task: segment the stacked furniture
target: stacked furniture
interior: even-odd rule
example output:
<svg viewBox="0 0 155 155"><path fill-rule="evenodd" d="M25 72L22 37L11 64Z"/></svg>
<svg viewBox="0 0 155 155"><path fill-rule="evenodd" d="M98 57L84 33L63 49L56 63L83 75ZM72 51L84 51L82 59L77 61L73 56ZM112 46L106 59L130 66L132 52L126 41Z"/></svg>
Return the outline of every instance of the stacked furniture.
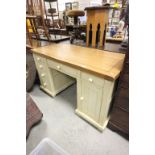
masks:
<svg viewBox="0 0 155 155"><path fill-rule="evenodd" d="M32 27L34 24L35 26L35 30L37 30L38 34L39 34L37 38L36 35L33 35L33 39L55 42L57 42L69 39L69 37L64 35L62 34L64 34L66 30L61 27L63 27L63 23L62 21L60 22L59 18L58 1L56 0L45 0L43 3L43 0L27 0L27 4L26 2L27 8L27 15L33 16L33 24L29 25ZM49 27L49 25L47 17L49 17L50 16L53 20L52 28L50 25ZM48 9L46 9L47 5L45 5L45 1L50 4L50 8ZM55 8L53 8L52 3L56 3L57 5L57 9ZM29 34L28 38L30 41L30 36ZM60 34L56 36L57 33L59 33ZM54 32L54 35L50 35L53 34ZM57 19L54 18L57 17ZM31 42L29 41L30 43L31 45Z"/></svg>
<svg viewBox="0 0 155 155"><path fill-rule="evenodd" d="M59 13L58 0L43 0L44 2L45 11L46 19L45 18L46 22L46 26L47 26L51 37L51 41L57 42L65 40L67 40L70 38L67 36L63 34L66 34L66 30L65 28L64 21L59 18Z"/></svg>
<svg viewBox="0 0 155 155"><path fill-rule="evenodd" d="M36 20L38 20L37 16L31 15L26 15L26 33L28 37L30 47L31 45L32 47L32 39L34 35L36 39L39 39L40 38L37 28Z"/></svg>
<svg viewBox="0 0 155 155"><path fill-rule="evenodd" d="M43 31L44 35L48 41L50 40L50 36L48 32L48 30L45 24L44 17L44 7L42 3L42 0L27 0L26 3L27 9L26 14L27 12L27 18L31 16L32 16L31 19L31 21L32 21L33 18L33 22L31 22L30 22L31 27L34 27L35 31L32 28L32 32L35 33L37 33L40 35L37 37L35 36L36 39L39 39L37 38L41 39L41 37L40 33L37 32L39 31L37 30L39 30ZM30 19L26 19L29 21Z"/></svg>
<svg viewBox="0 0 155 155"><path fill-rule="evenodd" d="M109 122L108 127L113 130L116 131L127 138L129 138L129 61L128 54L126 54L126 57L123 70L121 75L120 78L117 89L113 102L113 106L111 114L111 118Z"/></svg>

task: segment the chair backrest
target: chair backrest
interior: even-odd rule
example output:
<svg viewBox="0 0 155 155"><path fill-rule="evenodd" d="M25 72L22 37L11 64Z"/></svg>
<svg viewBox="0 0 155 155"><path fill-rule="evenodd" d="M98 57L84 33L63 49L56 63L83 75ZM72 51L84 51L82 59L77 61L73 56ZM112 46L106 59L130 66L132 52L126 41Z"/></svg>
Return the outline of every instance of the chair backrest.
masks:
<svg viewBox="0 0 155 155"><path fill-rule="evenodd" d="M26 3L27 7L27 10L28 14L33 15L42 16L46 13L42 10L44 10L44 5L43 0L27 0L27 5Z"/></svg>

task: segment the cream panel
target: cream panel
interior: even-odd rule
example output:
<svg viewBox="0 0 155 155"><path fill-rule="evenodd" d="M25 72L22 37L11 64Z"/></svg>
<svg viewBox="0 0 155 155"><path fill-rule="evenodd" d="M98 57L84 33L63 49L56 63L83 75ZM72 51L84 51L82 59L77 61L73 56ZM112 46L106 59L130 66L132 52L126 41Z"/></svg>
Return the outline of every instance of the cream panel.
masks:
<svg viewBox="0 0 155 155"><path fill-rule="evenodd" d="M53 77L54 86L56 94L57 93L61 91L70 85L74 83L75 83L75 79L74 79L71 77L66 75L59 72Z"/></svg>
<svg viewBox="0 0 155 155"><path fill-rule="evenodd" d="M93 82L86 79L82 79L81 82L81 95L80 99L81 103L81 112L82 112L88 115L89 117L97 122L99 122L100 108L101 108L102 100L102 85L99 85Z"/></svg>
<svg viewBox="0 0 155 155"><path fill-rule="evenodd" d="M103 88L102 103L100 114L100 117L99 122L102 126L103 125L105 121L109 118L108 114L110 106L110 104L112 100L113 93L115 82L111 81L109 81L105 80L105 83Z"/></svg>

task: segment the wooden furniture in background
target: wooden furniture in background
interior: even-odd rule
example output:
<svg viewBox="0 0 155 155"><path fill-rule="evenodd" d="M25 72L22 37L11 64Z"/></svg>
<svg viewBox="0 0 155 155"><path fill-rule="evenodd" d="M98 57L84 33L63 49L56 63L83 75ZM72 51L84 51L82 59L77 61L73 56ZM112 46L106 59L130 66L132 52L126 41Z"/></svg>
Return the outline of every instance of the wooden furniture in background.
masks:
<svg viewBox="0 0 155 155"><path fill-rule="evenodd" d="M48 26L52 28L55 28L55 26L59 28L60 28L60 24L59 13L58 0L42 0L44 1L45 11L46 19L48 22L48 17L50 17L52 22L52 24L49 23ZM49 6L48 10L47 8L47 3ZM56 4L56 8L52 6L55 6Z"/></svg>
<svg viewBox="0 0 155 155"><path fill-rule="evenodd" d="M68 40L69 38L70 37L66 35L66 30L64 20L60 19L59 17L59 13L58 0L43 0L44 2L45 10L46 20L45 18L46 24L47 28L48 26L49 33L51 36L51 41L56 42L62 41L64 40Z"/></svg>
<svg viewBox="0 0 155 155"><path fill-rule="evenodd" d="M31 47L32 45L32 36L34 36L38 39L39 39L39 35L36 24L37 16L27 15L26 16L26 31L29 41Z"/></svg>
<svg viewBox="0 0 155 155"><path fill-rule="evenodd" d="M121 73L118 85L116 93L114 97L113 104L112 112L111 113L111 117L108 126L111 129L119 133L124 136L128 139L129 137L129 60L128 55L127 53L125 60L124 67L122 73Z"/></svg>
<svg viewBox="0 0 155 155"><path fill-rule="evenodd" d="M43 2L42 0L27 0L26 2L27 10L27 14L29 15L36 16L39 22L36 24L36 28L38 29L42 29L44 32L45 36L46 36L48 41L50 40L50 36L48 32L48 30L45 24L44 16L45 14Z"/></svg>
<svg viewBox="0 0 155 155"><path fill-rule="evenodd" d="M78 17L86 15L84 14L86 13L82 10L71 10L67 12L67 16L73 18L74 18L74 20L73 31L71 32L70 43L73 43L74 39L81 39L82 37L81 38L80 26L80 22L78 21Z"/></svg>
<svg viewBox="0 0 155 155"><path fill-rule="evenodd" d="M104 48L106 32L106 28L108 23L108 18L109 10L111 7L102 6L100 7L88 7L84 9L87 11L87 31L86 44L87 46L92 45L92 47L96 47L99 41L99 47Z"/></svg>
<svg viewBox="0 0 155 155"><path fill-rule="evenodd" d="M37 70L38 71L41 84L41 89L42 89L53 97L61 91L68 87L70 85L77 81L77 108L75 111L78 115L86 120L102 131L106 126L108 122L109 118L109 111L110 105L113 95L113 91L116 79L118 78L121 70L124 59L124 54L110 52L89 48L82 47L68 44L62 44L60 45L55 44L47 46L32 49L35 62Z"/></svg>

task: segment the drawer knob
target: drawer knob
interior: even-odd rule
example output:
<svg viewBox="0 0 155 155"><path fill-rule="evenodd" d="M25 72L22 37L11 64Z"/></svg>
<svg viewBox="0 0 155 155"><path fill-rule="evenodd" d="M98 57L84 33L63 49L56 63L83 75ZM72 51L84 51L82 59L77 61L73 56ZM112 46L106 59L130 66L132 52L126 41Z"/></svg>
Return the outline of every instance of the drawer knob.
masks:
<svg viewBox="0 0 155 155"><path fill-rule="evenodd" d="M80 97L81 102L83 99L84 101L84 97Z"/></svg>
<svg viewBox="0 0 155 155"><path fill-rule="evenodd" d="M60 66L57 66L57 69L60 69Z"/></svg>
<svg viewBox="0 0 155 155"><path fill-rule="evenodd" d="M91 78L89 78L89 82L93 82L93 79Z"/></svg>
<svg viewBox="0 0 155 155"><path fill-rule="evenodd" d="M43 68L43 66L41 65L39 65L39 68Z"/></svg>
<svg viewBox="0 0 155 155"><path fill-rule="evenodd" d="M41 77L45 77L45 74L41 74Z"/></svg>
<svg viewBox="0 0 155 155"><path fill-rule="evenodd" d="M47 86L47 84L45 83L42 85Z"/></svg>
<svg viewBox="0 0 155 155"><path fill-rule="evenodd" d="M38 56L37 58L38 62L40 59Z"/></svg>

